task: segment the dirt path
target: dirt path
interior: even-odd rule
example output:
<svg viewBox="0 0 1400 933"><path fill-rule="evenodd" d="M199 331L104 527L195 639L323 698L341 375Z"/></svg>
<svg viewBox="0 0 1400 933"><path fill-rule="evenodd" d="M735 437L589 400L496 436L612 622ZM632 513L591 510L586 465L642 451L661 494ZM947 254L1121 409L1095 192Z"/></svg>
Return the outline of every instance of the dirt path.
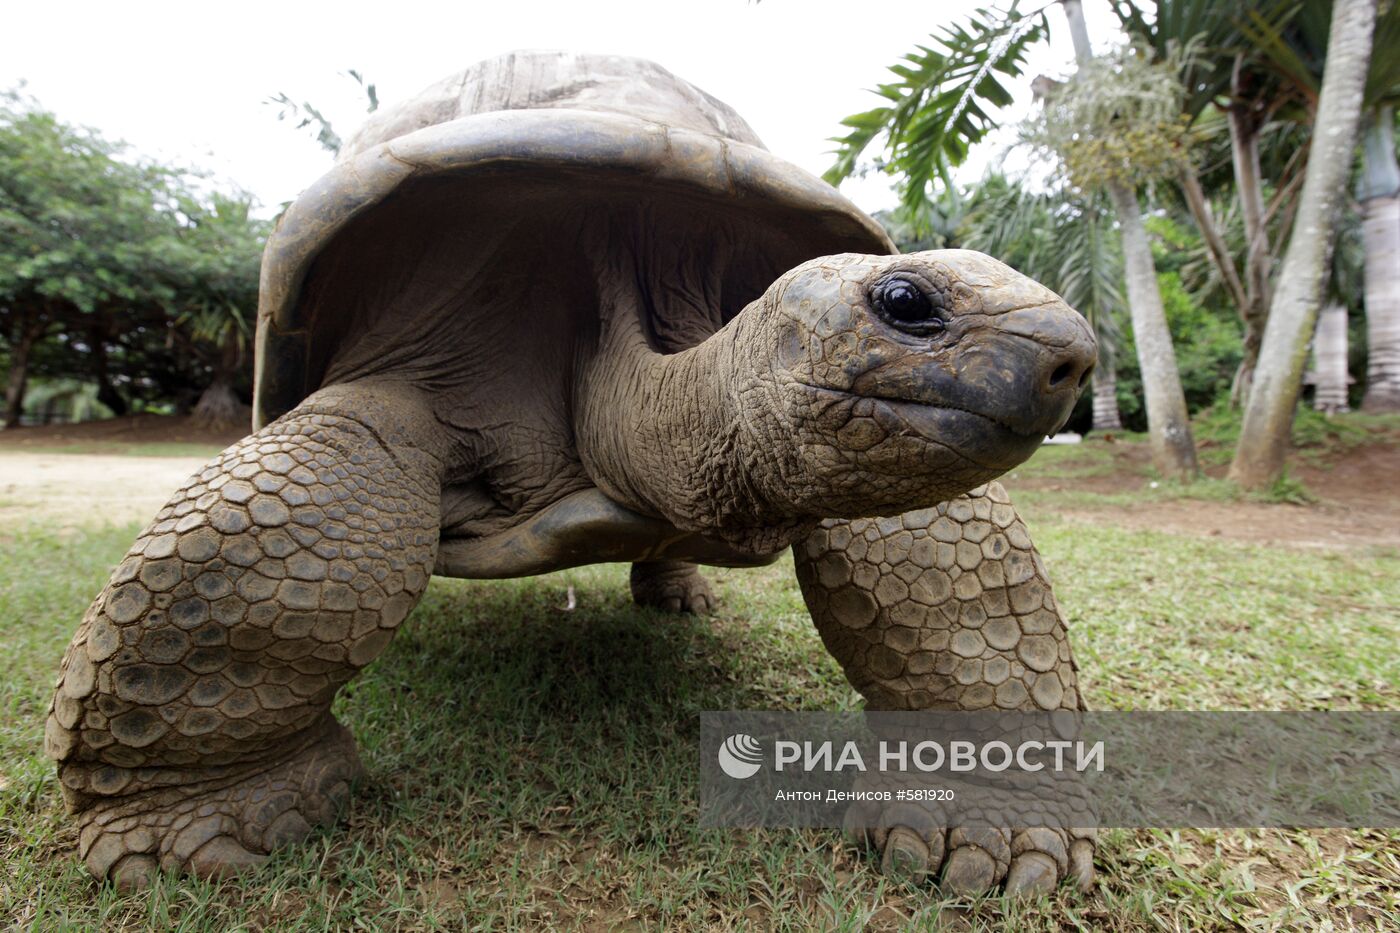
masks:
<svg viewBox="0 0 1400 933"><path fill-rule="evenodd" d="M1032 478L1008 483L1010 490L1021 488L1078 493L1074 505L1054 507L1057 514L1077 521L1309 549L1340 550L1400 547L1400 445L1379 443L1356 447L1329 462L1294 462L1289 469L1318 501L1305 505L1183 499L1157 500L1145 497L1127 506L1107 501L1102 506L1084 502L1084 496L1140 492L1145 485L1144 470L1150 458L1145 444L1123 445L1114 454L1114 470L1106 474L1073 479ZM1217 465L1206 470L1209 476L1222 479L1227 468Z"/></svg>
<svg viewBox="0 0 1400 933"><path fill-rule="evenodd" d="M98 421L25 427L0 430L0 451L19 451L31 448L50 448L76 445L86 448L111 448L100 452L121 453L123 447L131 445L160 445L183 444L223 448L246 434L249 426L245 424L215 427L200 424L185 416L140 414Z"/></svg>
<svg viewBox="0 0 1400 933"><path fill-rule="evenodd" d="M149 520L169 498L170 494L205 462L205 457L153 457L122 455L14 452L13 448L0 450L0 529L37 520L59 527Z"/></svg>
<svg viewBox="0 0 1400 933"><path fill-rule="evenodd" d="M1109 524L1127 528L1212 537L1255 543L1325 551L1400 547L1400 507L1393 501L1367 506L1326 499L1306 506L1244 502L1218 502L1180 499L1133 504L1129 507L1113 505L1101 508L1080 506L1059 512L1070 520L1090 524Z"/></svg>

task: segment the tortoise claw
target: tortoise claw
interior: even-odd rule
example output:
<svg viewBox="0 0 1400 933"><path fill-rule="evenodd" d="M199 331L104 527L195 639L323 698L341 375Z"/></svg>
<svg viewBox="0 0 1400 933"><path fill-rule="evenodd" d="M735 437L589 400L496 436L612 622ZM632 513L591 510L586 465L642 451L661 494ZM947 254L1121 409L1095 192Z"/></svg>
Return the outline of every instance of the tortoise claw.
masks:
<svg viewBox="0 0 1400 933"><path fill-rule="evenodd" d="M889 814L896 818L880 821L877 816L853 806L847 814L845 832L855 845L871 847L879 853L881 872L889 877L918 883L930 878L939 878L939 886L949 894L964 896L984 894L1000 886L1008 897L1034 897L1052 892L1061 881L1071 881L1081 893L1092 887L1094 840L1091 834L1040 827L1014 830L979 827L946 828L915 819L916 826L902 820L908 812Z"/></svg>

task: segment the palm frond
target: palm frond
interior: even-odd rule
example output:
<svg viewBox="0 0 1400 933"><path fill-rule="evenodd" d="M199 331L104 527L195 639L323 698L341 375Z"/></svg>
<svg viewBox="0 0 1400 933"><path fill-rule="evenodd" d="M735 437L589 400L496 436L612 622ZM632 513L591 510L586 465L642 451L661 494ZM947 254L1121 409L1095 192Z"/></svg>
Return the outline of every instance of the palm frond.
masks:
<svg viewBox="0 0 1400 933"><path fill-rule="evenodd" d="M971 148L999 126L998 111L1014 99L1000 77L1021 77L1029 48L1046 37L1048 26L1044 10L1022 15L1014 3L1005 11L978 9L965 24L953 24L932 35L930 45L921 45L889 69L897 80L881 85L874 91L887 103L841 121L851 132L836 138L835 163L823 176L834 185L858 172L860 158L877 138L885 137L884 156L875 163L879 169L901 177L904 203L915 206L925 196L928 183L938 177L951 188L950 170L965 160Z"/></svg>

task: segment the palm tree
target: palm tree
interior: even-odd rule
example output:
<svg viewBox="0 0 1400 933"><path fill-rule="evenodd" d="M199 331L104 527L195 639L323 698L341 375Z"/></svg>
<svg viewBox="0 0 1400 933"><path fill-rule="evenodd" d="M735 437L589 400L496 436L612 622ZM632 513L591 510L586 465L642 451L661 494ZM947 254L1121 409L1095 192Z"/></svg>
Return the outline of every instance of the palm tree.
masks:
<svg viewBox="0 0 1400 933"><path fill-rule="evenodd" d="M1230 477L1246 488L1257 488L1275 482L1282 474L1308 343L1316 322L1334 244L1334 223L1342 202L1353 157L1365 89L1377 11L1376 0L1337 0L1333 13L1323 78L1312 135L1312 146L1293 231L1270 309L1253 386L1248 401Z"/></svg>
<svg viewBox="0 0 1400 933"><path fill-rule="evenodd" d="M1237 203L1245 234L1241 269L1222 234L1203 182L1201 166L1184 160L1177 181L1183 200L1205 242L1222 287L1229 293L1244 326L1244 350L1232 393L1232 402L1241 404L1247 399L1267 318L1277 257L1287 240L1291 215L1306 158L1306 145L1287 149L1294 154L1271 175L1261 159L1266 135L1275 131L1281 115L1296 122L1306 110L1307 99L1284 72L1260 62L1268 58L1261 32L1292 28L1301 6L1293 0L1245 0L1239 3L1221 3L1216 0L1109 0L1125 31L1159 58L1166 59L1173 50L1193 46L1201 53L1178 57L1179 80L1184 92L1182 116L1205 143L1221 132L1227 134L1230 174L1222 180Z"/></svg>
<svg viewBox="0 0 1400 933"><path fill-rule="evenodd" d="M1361 221L1357 211L1348 206L1336 220L1335 239L1324 307L1319 316L1313 340L1314 375L1314 408L1329 415L1350 411L1350 385L1354 382L1349 373L1349 315L1351 307L1360 310L1366 261Z"/></svg>
<svg viewBox="0 0 1400 933"><path fill-rule="evenodd" d="M1139 106L1168 84L1175 92L1176 82L1138 69L1148 83L1136 87L1126 80L1130 66L1141 59L1122 58L1105 68L1093 66L1093 54L1079 0L1060 0L1069 25L1080 70L1075 80L1046 103L1058 105L1043 125L1061 139L1056 148L1063 154L1087 148L1097 169L1079 173L1085 185L1092 176L1099 179L1112 204L1119 223L1130 313L1142 376L1154 465L1165 476L1188 481L1199 472L1186 404L1134 180L1146 173L1154 142L1150 137L1136 138L1141 123L1151 124L1151 116ZM1060 124L1061 117L1068 116L1067 126ZM1073 99L1079 106L1066 106Z"/></svg>
<svg viewBox="0 0 1400 933"><path fill-rule="evenodd" d="M1346 304L1334 301L1328 304L1319 315L1314 340L1314 409L1328 415L1349 411L1348 398L1347 338L1348 320Z"/></svg>
<svg viewBox="0 0 1400 933"><path fill-rule="evenodd" d="M1156 0L1151 17L1144 14L1136 0L1110 0L1124 28L1159 52L1192 40L1213 53L1188 62L1181 81L1191 89L1185 115L1202 127L1222 113L1228 130L1233 173L1226 183L1237 200L1245 227L1242 274L1225 247L1196 173L1186 172L1181 180L1182 193L1202 234L1212 248L1212 259L1245 324L1245 354L1236 382L1235 401L1244 404L1268 315L1273 279L1292 226L1292 215L1309 153L1307 132L1315 118L1333 8L1332 0L1248 0L1236 5L1207 0ZM1357 193L1367 225L1366 311L1369 352L1367 408L1400 409L1400 170L1396 166L1393 106L1400 102L1400 56L1376 54L1370 60L1363 102L1365 150L1362 181ZM1391 2L1378 16L1373 44L1376 49L1400 48L1400 3ZM1267 137L1289 140L1273 150L1291 154L1269 166Z"/></svg>
<svg viewBox="0 0 1400 933"><path fill-rule="evenodd" d="M179 259L173 299L166 310L175 325L171 335L188 355L198 360L208 372L208 382L191 414L194 419L214 426L246 424L251 411L238 397L237 384L246 373L257 300L260 257L268 225L251 217L252 197L242 193L231 195L215 192L206 202L191 192L180 192L180 213L186 220L169 242L169 253Z"/></svg>
<svg viewBox="0 0 1400 933"><path fill-rule="evenodd" d="M877 211L874 216L881 224L902 253L948 248L960 248L961 244L959 234L966 220L967 203L961 191L955 187L943 187L935 195L912 205L903 203L893 209Z"/></svg>
<svg viewBox="0 0 1400 933"><path fill-rule="evenodd" d="M1362 170L1356 193L1362 212L1366 251L1366 308L1369 356L1365 407L1374 410L1400 410L1400 171L1396 158L1394 107L1400 100L1400 55L1380 54L1370 56L1362 103ZM1259 66L1271 70L1278 81L1302 106L1282 113L1296 120L1311 120L1318 104L1320 83L1328 45L1331 3L1326 0L1305 0L1288 18L1272 22L1257 14L1244 32L1259 51ZM1378 16L1373 35L1373 49L1400 48L1400 3L1390 3Z"/></svg>
<svg viewBox="0 0 1400 933"><path fill-rule="evenodd" d="M1397 164L1395 140L1396 132L1392 107L1381 104L1370 111L1365 137L1363 175L1358 195L1361 205L1366 252L1365 290L1368 352L1367 384L1362 408L1373 411L1400 411L1400 168ZM1380 46L1383 30L1377 30L1378 46L1394 49L1400 41L1400 26L1396 25L1390 46ZM1400 7L1399 3L1391 5L1388 20L1400 25ZM1400 55L1377 56L1388 60L1393 68Z"/></svg>
<svg viewBox="0 0 1400 933"><path fill-rule="evenodd" d="M1337 219L1335 240L1325 301L1314 338L1314 365L1304 380L1315 387L1314 406L1317 410L1332 413L1349 410L1350 386L1356 381L1349 375L1349 317L1361 315L1365 258L1360 215L1349 204ZM1181 280L1191 298L1205 306L1229 299L1228 289L1219 279L1219 268L1209 255L1210 249L1202 240L1179 245ZM1244 251L1243 224L1232 191L1229 196L1219 195L1211 198L1209 206L1228 255L1242 255ZM1191 219L1179 207L1171 215L1178 223L1189 224ZM1270 134L1286 143L1296 132ZM1274 148L1272 144L1263 148L1268 152ZM1228 166L1228 152L1223 159Z"/></svg>

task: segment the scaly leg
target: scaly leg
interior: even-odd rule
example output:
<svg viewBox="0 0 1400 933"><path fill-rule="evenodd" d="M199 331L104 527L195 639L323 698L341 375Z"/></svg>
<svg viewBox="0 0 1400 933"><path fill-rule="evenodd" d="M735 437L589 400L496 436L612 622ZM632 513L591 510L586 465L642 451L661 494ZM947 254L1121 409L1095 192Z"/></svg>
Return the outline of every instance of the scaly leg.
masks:
<svg viewBox="0 0 1400 933"><path fill-rule="evenodd" d="M158 868L215 875L259 864L270 850L334 820L361 768L350 733L328 711L336 691L381 652L425 589L433 567L438 532L439 460L411 439L423 433L425 412L413 391L388 385L361 389L351 386L322 392L292 413L228 448L183 487L137 540L87 613L67 651L46 729L46 752L57 761L66 801L80 823L80 853L95 876L129 887L143 885Z"/></svg>
<svg viewBox="0 0 1400 933"><path fill-rule="evenodd" d="M1083 708L1070 643L1039 556L1000 483L991 483L936 507L889 518L827 521L794 549L798 581L821 638L872 710L1075 710ZM872 833L885 866L936 874L942 866L944 885L956 891L983 890L1004 882L1008 891L1045 890L1069 875L1086 887L1092 880L1093 833L1046 828L962 829L925 825L918 827L898 825Z"/></svg>

